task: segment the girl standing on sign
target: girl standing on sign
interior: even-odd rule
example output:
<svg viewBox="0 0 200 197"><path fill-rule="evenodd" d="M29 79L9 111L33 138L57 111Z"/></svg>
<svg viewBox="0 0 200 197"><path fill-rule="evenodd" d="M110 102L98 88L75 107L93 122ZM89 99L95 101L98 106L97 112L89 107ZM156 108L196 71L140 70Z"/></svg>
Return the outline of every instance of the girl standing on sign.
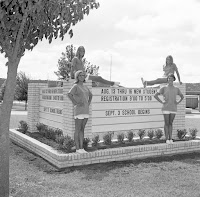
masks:
<svg viewBox="0 0 200 197"><path fill-rule="evenodd" d="M184 97L179 88L174 86L173 83L176 79L174 75L175 74L170 73L167 78L168 84L167 86L161 88L154 96L156 100L162 104L163 104L162 109L163 114L164 118L164 130L166 139L166 143L173 143L172 136L173 125L173 121L177 112L177 105L182 101ZM176 96L178 95L180 96L180 100L178 101L176 100ZM162 100L157 96L162 95L164 99L165 100Z"/></svg>
<svg viewBox="0 0 200 197"><path fill-rule="evenodd" d="M86 153L86 152L83 148L84 132L86 123L87 123L89 116L89 106L91 103L92 98L92 94L88 88L88 87L83 84L85 81L85 72L81 71L83 70L78 70L75 74L75 83L68 93L68 96L74 105L74 110L75 126L74 141L75 139L76 151L78 153Z"/></svg>
<svg viewBox="0 0 200 197"><path fill-rule="evenodd" d="M72 63L71 78L73 78L74 74L77 70L81 70L85 72L85 70L84 65L82 60L85 54L85 48L83 46L79 46L76 53L76 56L73 58ZM109 81L104 79L100 76L96 76L88 74L86 74L86 79L84 80L88 81L86 80L91 80L95 82L99 82L113 87L119 87L119 84L121 83L117 82Z"/></svg>
<svg viewBox="0 0 200 197"><path fill-rule="evenodd" d="M167 81L167 77L171 72L173 75L175 71L176 73L180 84L182 84L181 80L180 79L180 75L178 71L178 69L176 65L176 64L173 63L173 58L170 54L166 59L166 63L163 67L164 74L162 78L157 78L156 80L146 81L142 78L141 78L144 88L146 88L146 86L151 86L157 84L161 84L169 82Z"/></svg>

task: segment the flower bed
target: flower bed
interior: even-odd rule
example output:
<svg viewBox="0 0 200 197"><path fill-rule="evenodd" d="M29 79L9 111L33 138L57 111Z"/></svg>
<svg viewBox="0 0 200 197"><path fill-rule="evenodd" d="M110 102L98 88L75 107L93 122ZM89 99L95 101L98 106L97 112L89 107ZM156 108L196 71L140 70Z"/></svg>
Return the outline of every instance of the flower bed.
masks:
<svg viewBox="0 0 200 197"><path fill-rule="evenodd" d="M126 140L122 143L120 143L116 141L111 141L113 142L109 145L107 145L103 142L100 142L95 146L93 143L91 147L86 146L85 149L86 151L91 152L99 150L109 149L114 148L124 147L133 146L145 145L156 144L161 144L166 143L166 140L164 139L141 139L143 140L138 139L134 139L130 142ZM61 147L60 146L60 145L53 140L52 139L48 139L40 134L39 132L29 133L31 132L26 132L26 135L30 137L39 141L40 142L52 147L53 148L61 153L66 154L64 153L69 153L69 151ZM192 140L189 136L183 139L178 139L172 141L176 142L187 141ZM75 147L73 147L71 151L70 149L70 153L76 152L75 151ZM199 138L195 138L196 140L200 140Z"/></svg>
<svg viewBox="0 0 200 197"><path fill-rule="evenodd" d="M47 145L42 143L35 139L11 128L10 133L10 138L13 142L22 146L47 160L52 164L59 168L64 168L72 166L86 165L96 163L102 163L114 161L130 160L135 159L141 159L149 157L155 157L169 155L174 155L182 153L186 153L200 151L200 140L196 140L180 141L176 143L170 144L163 143L155 144L142 145L113 148L102 149L86 153L81 154L75 153L70 153L64 154Z"/></svg>
<svg viewBox="0 0 200 197"><path fill-rule="evenodd" d="M100 142L99 135L94 136L91 141L89 138L84 138L84 149L89 152L106 149L117 148L122 147L135 146L153 144L161 144L166 142L162 139L163 133L161 129L153 130L150 129L147 133L143 128L137 131L138 137L134 138L135 135L131 129L127 134L121 133L117 135L117 140L112 140L114 132L110 132L106 133L103 137L103 142ZM55 149L61 151L61 153L71 153L75 152L75 142L71 137L67 136L63 136L62 130L58 129L50 128L46 125L39 123L36 126L39 132L30 133L28 130L28 124L24 121L20 121L19 127L17 130L45 144L50 146ZM187 132L186 129L177 130L177 135L178 139L174 140L175 142L192 140L196 139L196 137L198 130L195 128L189 130L190 135L186 136ZM146 133L148 135L145 137ZM90 142L90 146L88 146L89 144Z"/></svg>

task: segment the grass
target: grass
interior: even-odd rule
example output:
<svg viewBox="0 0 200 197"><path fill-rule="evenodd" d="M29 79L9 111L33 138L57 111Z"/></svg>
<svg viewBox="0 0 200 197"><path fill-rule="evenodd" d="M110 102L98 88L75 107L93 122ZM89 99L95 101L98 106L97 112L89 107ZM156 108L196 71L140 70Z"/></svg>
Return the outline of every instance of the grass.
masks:
<svg viewBox="0 0 200 197"><path fill-rule="evenodd" d="M116 197L121 196L126 197L145 197L161 197L159 196L168 197L174 196L189 197L200 197L200 153L186 154L172 156L130 161L116 162L77 167L66 168L65 170L60 171L41 158L12 143L10 145L10 196L15 197L52 197L85 197L83 196L91 197L95 196L96 197ZM200 124L198 119L194 119L192 127L196 127L200 129ZM190 123L191 119L186 119L186 125Z"/></svg>
<svg viewBox="0 0 200 197"><path fill-rule="evenodd" d="M41 158L11 143L10 158L10 195L14 197L40 196L41 197L76 197L74 196L101 197L134 196L138 197L143 196L151 197L170 196L179 196L183 197L190 196L195 197L200 196L199 187L200 189L200 153L179 155L168 157L163 157L139 160L107 163L103 164L97 164L86 166L67 168L61 171L60 171Z"/></svg>
<svg viewBox="0 0 200 197"><path fill-rule="evenodd" d="M77 197L108 197L122 197L169 197L173 196L178 197L200 197L200 153L184 154L179 155L145 159L119 162L113 162L102 164L97 164L85 166L67 168L63 170L59 170L40 157L31 153L20 147L10 142L10 197ZM193 128L200 130L200 122L198 118L186 119L186 129Z"/></svg>

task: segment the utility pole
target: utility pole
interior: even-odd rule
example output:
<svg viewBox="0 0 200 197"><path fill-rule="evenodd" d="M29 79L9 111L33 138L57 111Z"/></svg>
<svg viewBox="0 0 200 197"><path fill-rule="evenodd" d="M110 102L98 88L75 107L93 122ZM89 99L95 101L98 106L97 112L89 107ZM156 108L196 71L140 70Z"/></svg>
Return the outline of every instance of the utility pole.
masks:
<svg viewBox="0 0 200 197"><path fill-rule="evenodd" d="M111 78L112 68L112 54L110 54L111 59L110 60L110 80L111 82Z"/></svg>

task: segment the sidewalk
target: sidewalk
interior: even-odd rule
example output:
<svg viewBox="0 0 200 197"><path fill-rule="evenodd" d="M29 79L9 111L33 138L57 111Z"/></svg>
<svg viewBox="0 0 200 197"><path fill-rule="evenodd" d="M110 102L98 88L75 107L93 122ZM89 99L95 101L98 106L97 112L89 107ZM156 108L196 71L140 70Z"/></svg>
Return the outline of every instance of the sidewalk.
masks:
<svg viewBox="0 0 200 197"><path fill-rule="evenodd" d="M200 114L199 109L196 109L186 108L186 111L185 118L199 118L200 120Z"/></svg>
<svg viewBox="0 0 200 197"><path fill-rule="evenodd" d="M197 109L192 109L192 114L199 114L200 116L200 112L199 109L195 108Z"/></svg>
<svg viewBox="0 0 200 197"><path fill-rule="evenodd" d="M27 121L27 111L13 111L12 109L11 114L10 125L10 129L15 128L17 128L19 124L19 120L20 121L22 120Z"/></svg>
<svg viewBox="0 0 200 197"><path fill-rule="evenodd" d="M26 111L11 111L11 115L27 115L28 112Z"/></svg>

